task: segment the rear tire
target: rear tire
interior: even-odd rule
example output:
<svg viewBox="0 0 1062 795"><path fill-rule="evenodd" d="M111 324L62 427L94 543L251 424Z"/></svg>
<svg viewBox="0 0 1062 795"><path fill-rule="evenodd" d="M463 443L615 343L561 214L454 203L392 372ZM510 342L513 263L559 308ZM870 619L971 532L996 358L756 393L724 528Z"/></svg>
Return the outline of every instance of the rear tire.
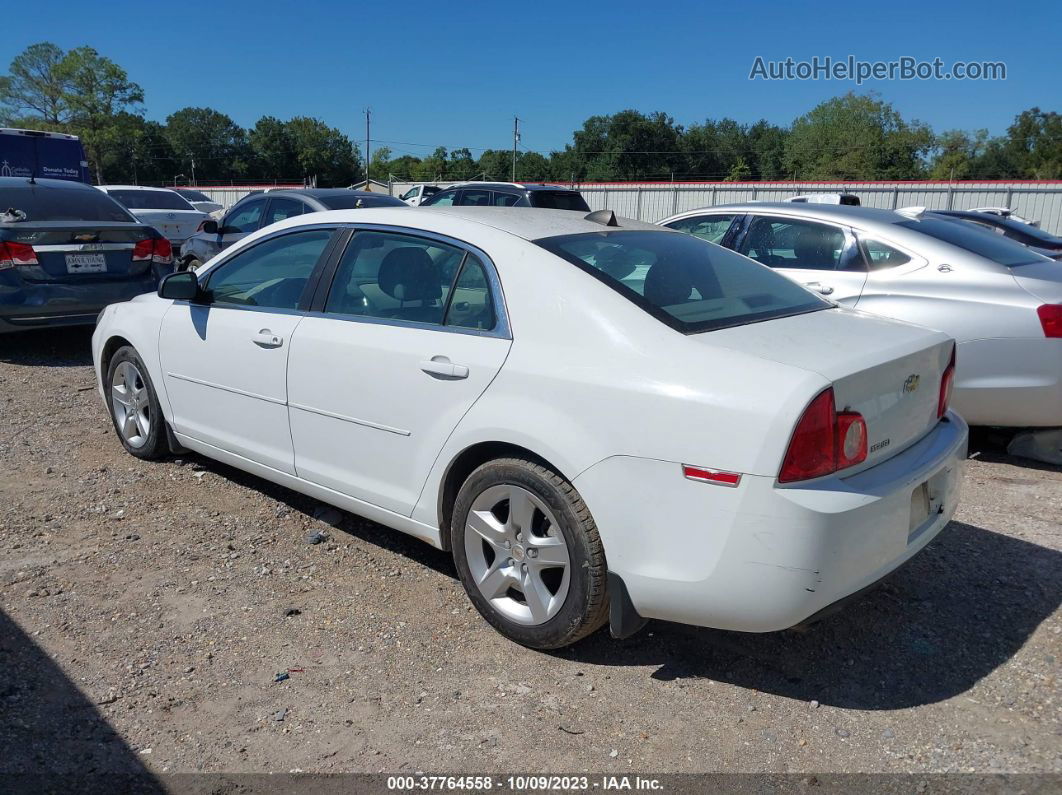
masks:
<svg viewBox="0 0 1062 795"><path fill-rule="evenodd" d="M593 517L571 482L542 464L518 458L504 458L482 464L467 479L458 493L450 527L453 555L462 584L479 613L502 634L520 644L537 649L552 649L570 645L600 628L608 618L607 569L603 547Z"/></svg>
<svg viewBox="0 0 1062 795"><path fill-rule="evenodd" d="M180 270L187 271L194 271L202 266L202 262L197 257L188 257L182 261L182 265Z"/></svg>
<svg viewBox="0 0 1062 795"><path fill-rule="evenodd" d="M116 433L126 450L132 455L142 459L149 460L161 458L169 452L165 423L157 397L146 367L132 346L124 346L116 351L110 361L104 384L109 410Z"/></svg>

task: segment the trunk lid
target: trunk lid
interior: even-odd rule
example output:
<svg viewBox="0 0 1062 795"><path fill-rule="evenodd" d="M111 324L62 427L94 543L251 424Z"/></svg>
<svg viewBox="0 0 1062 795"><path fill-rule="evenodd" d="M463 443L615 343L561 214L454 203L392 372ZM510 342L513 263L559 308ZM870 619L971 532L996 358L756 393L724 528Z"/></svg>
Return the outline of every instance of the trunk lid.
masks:
<svg viewBox="0 0 1062 795"><path fill-rule="evenodd" d="M209 217L206 213L196 210L168 210L164 209L154 210L133 209L129 211L141 221L157 229L163 236L176 243L182 242L195 233L200 223Z"/></svg>
<svg viewBox="0 0 1062 795"><path fill-rule="evenodd" d="M1012 276L1024 290L1045 303L1062 303L1062 263L1053 260L1049 261L1045 260L1014 267L1010 269Z"/></svg>
<svg viewBox="0 0 1062 795"><path fill-rule="evenodd" d="M836 308L695 335L707 344L720 345L762 358L816 372L833 384L837 411L858 411L866 420L868 435L868 458L860 465L844 471L848 475L887 459L918 441L936 425L941 380L955 343L945 333L848 309Z"/></svg>
<svg viewBox="0 0 1062 795"><path fill-rule="evenodd" d="M0 226L0 238L32 245L39 265L18 266L17 272L22 279L31 283L78 283L104 281L121 281L142 276L151 269L151 260L132 262L132 255L135 244L140 241L155 236L150 228L141 224L63 221L22 223Z"/></svg>

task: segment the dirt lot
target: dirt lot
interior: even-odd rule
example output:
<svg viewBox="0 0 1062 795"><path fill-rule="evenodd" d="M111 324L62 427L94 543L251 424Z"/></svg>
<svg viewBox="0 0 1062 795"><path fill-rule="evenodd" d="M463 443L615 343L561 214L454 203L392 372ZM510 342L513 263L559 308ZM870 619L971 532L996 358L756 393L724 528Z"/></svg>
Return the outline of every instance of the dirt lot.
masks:
<svg viewBox="0 0 1062 795"><path fill-rule="evenodd" d="M254 771L652 772L723 771L1062 771L1060 668L1062 644L1062 470L1006 457L992 438L977 438L958 517L926 551L866 599L807 631L755 636L655 623L624 643L600 634L555 655L528 651L499 637L471 610L447 555L354 516L340 515L337 528L313 518L319 503L196 456L150 464L124 454L94 390L85 330L0 339L0 672L0 774L43 767L55 770ZM314 529L330 538L313 546L305 538Z"/></svg>

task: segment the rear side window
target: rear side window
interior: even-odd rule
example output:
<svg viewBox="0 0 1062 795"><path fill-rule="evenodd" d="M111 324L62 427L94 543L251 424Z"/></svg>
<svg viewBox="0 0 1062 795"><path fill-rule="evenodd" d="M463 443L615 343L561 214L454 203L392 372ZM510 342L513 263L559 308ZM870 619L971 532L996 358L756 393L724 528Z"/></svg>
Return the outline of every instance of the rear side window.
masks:
<svg viewBox="0 0 1062 795"><path fill-rule="evenodd" d="M299 200L288 198L274 198L269 200L269 207L264 225L269 225L283 220L303 214L308 208Z"/></svg>
<svg viewBox="0 0 1062 795"><path fill-rule="evenodd" d="M579 192L573 191L560 191L537 190L529 192L529 199L532 206L539 208L567 210L587 212L591 210Z"/></svg>
<svg viewBox="0 0 1062 795"><path fill-rule="evenodd" d="M842 268L842 253L845 247L845 237L843 231L836 227L812 222L773 218L756 218L752 223L741 247L742 253L769 267L817 270L836 270Z"/></svg>
<svg viewBox="0 0 1062 795"><path fill-rule="evenodd" d="M487 190L472 190L466 189L461 191L459 203L460 206L487 206L491 204L491 192Z"/></svg>
<svg viewBox="0 0 1062 795"><path fill-rule="evenodd" d="M860 241L869 270L881 270L905 264L912 260L909 256L889 245L877 240L869 238L861 238Z"/></svg>
<svg viewBox="0 0 1062 795"><path fill-rule="evenodd" d="M318 200L329 209L333 210L393 206L406 206L404 202L397 198L383 195L376 196L353 193L349 195L341 194L319 196Z"/></svg>
<svg viewBox="0 0 1062 795"><path fill-rule="evenodd" d="M28 187L0 189L0 212L9 209L19 210L25 214L25 221L85 221L108 222L136 222L135 218L120 204L106 194L95 189Z"/></svg>
<svg viewBox="0 0 1062 795"><path fill-rule="evenodd" d="M979 229L957 220L947 220L931 218L921 218L898 222L899 226L928 235L933 238L958 247L1003 266L1011 267L1050 260L1003 236L986 234Z"/></svg>
<svg viewBox="0 0 1062 795"><path fill-rule="evenodd" d="M494 206L514 206L519 202L520 198L518 195L509 193L494 192L493 197L493 202Z"/></svg>
<svg viewBox="0 0 1062 795"><path fill-rule="evenodd" d="M570 262L603 282L664 323L684 333L696 333L814 311L832 306L790 280L733 252L688 235L661 231L620 231L587 233L539 239L536 244Z"/></svg>
<svg viewBox="0 0 1062 795"><path fill-rule="evenodd" d="M457 194L457 190L450 190L432 195L428 200L423 202L426 206L452 206L455 202Z"/></svg>
<svg viewBox="0 0 1062 795"><path fill-rule="evenodd" d="M172 191L154 190L109 190L108 194L128 209L153 210L161 209L170 210L195 210L183 197Z"/></svg>

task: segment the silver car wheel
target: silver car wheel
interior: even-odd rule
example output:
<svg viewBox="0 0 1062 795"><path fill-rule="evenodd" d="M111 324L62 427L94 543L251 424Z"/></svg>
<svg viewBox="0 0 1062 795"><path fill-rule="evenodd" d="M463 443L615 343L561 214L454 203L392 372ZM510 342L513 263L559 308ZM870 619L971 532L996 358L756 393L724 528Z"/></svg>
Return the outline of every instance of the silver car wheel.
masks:
<svg viewBox="0 0 1062 795"><path fill-rule="evenodd" d="M505 484L490 487L476 497L465 520L464 545L469 568L479 591L500 614L513 622L530 626L543 624L555 616L564 605L570 586L570 556L562 531L553 513L536 495L520 486Z"/></svg>
<svg viewBox="0 0 1062 795"><path fill-rule="evenodd" d="M128 361L122 361L116 368L112 378L111 389L111 404L117 427L122 437L131 447L140 448L146 444L150 434L152 421L149 395L146 381L136 365Z"/></svg>

